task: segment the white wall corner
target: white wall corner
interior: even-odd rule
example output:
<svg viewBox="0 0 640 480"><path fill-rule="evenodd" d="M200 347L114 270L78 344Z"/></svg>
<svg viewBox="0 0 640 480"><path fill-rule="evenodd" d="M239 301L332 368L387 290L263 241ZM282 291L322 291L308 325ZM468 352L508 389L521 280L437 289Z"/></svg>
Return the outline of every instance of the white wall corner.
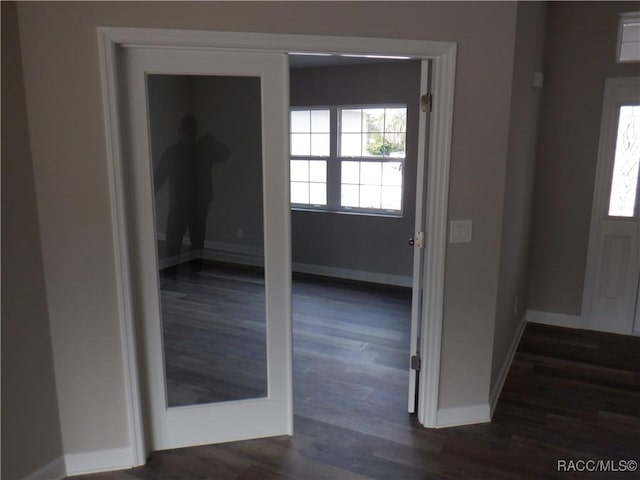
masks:
<svg viewBox="0 0 640 480"><path fill-rule="evenodd" d="M443 428L468 425L490 422L490 407L489 402L485 404L482 404L451 408L439 409L437 413L437 423L436 428Z"/></svg>
<svg viewBox="0 0 640 480"><path fill-rule="evenodd" d="M525 317L527 322L563 327L584 329L586 327L581 316L568 315L564 314L531 310L527 310Z"/></svg>
<svg viewBox="0 0 640 480"><path fill-rule="evenodd" d="M66 466L67 475L75 475L93 473L131 468L135 465L133 451L131 447L124 447L122 448L117 448L78 453L70 454L65 455L64 459Z"/></svg>
<svg viewBox="0 0 640 480"><path fill-rule="evenodd" d="M55 459L26 476L23 480L62 480L67 474L65 467L65 458L61 456Z"/></svg>
<svg viewBox="0 0 640 480"><path fill-rule="evenodd" d="M491 408L490 415L492 417L506 379L521 339L527 322L526 313L521 319L520 324L511 344L507 355L504 360L503 364L495 383L490 393L490 404Z"/></svg>

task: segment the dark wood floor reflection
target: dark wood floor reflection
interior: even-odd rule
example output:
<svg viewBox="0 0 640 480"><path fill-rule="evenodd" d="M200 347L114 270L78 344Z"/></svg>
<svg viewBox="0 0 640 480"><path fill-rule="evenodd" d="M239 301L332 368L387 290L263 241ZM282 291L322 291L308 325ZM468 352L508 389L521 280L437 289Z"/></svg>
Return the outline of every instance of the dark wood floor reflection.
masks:
<svg viewBox="0 0 640 480"><path fill-rule="evenodd" d="M169 407L262 397L267 395L264 269L223 264L206 261L193 260L187 263L160 270L160 278L165 367Z"/></svg>
<svg viewBox="0 0 640 480"><path fill-rule="evenodd" d="M335 406L335 393L339 391L346 402L361 401L363 409L372 409L387 417L394 415L406 422L403 412L406 401L408 339L410 316L410 290L401 288L379 287L297 275L293 287L295 378L296 407L312 417L321 406L323 415L327 414L327 408ZM264 277L263 269L203 261L191 262L162 270L160 277L162 297L166 373L170 406L195 404L260 397L267 395ZM315 378L315 382L303 381L308 376Z"/></svg>
<svg viewBox="0 0 640 480"><path fill-rule="evenodd" d="M438 430L424 430L406 411L407 358L410 292L404 289L378 287L296 276L294 283L295 436L154 452L147 465L129 470L76 477L88 480L113 479L238 479L503 479L586 478L584 473L557 473L558 459L640 459L640 338L636 338L528 324L491 423ZM590 478L612 478L612 473L585 475ZM631 474L617 474L622 478L638 478Z"/></svg>

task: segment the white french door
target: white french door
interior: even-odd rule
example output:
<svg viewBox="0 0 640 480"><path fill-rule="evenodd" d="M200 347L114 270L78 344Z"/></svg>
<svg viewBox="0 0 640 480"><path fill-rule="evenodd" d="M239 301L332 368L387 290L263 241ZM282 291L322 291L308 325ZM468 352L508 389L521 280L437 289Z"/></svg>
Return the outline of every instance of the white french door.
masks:
<svg viewBox="0 0 640 480"><path fill-rule="evenodd" d="M137 323L141 346L144 386L150 449L156 450L293 433L289 198L288 175L288 62L285 54L225 51L126 47L124 51L123 101L127 135L124 174L127 182L129 235ZM176 152L189 151L182 142L189 143L190 136L193 143L209 141L209 150L204 153L197 147L191 159L217 155L219 159L209 160L193 187L174 202L181 202L202 184L202 172L216 171L216 161L226 161L221 170L223 179L214 186L214 201L208 207L210 213L214 209L216 192L242 192L243 182L228 181L224 178L257 178L259 194L256 224L265 229L256 236L263 242L264 286L263 300L264 324L256 326L255 319L240 318L242 330L255 329L264 335L264 348L251 359L260 358L259 368L265 368L264 389L236 399L206 400L204 394L187 401L183 390L172 398L168 378L165 323L171 312L164 309L158 267L157 234L163 230L159 225L168 215L155 215L163 207L159 198L163 190L176 189L179 162L192 161L176 157ZM216 322L217 297L211 296L209 310L198 308L192 315L204 324ZM158 180L158 158L166 158L175 171L167 173L169 187ZM173 95L150 89L152 84L188 85ZM189 363L189 346L174 354ZM214 367L200 360L190 362L200 369L210 369ZM255 160L258 171L252 172L241 163ZM210 134L196 138L204 128L214 130L219 139ZM218 205L216 212L231 211L234 205ZM181 114L169 122L165 118L172 109ZM179 140L169 139L169 134L151 133L155 130L174 133ZM193 247L195 227L189 227ZM222 343L225 339L213 338L212 345ZM223 177L239 170L239 177ZM240 298L237 309L245 308ZM213 87L201 94L207 84ZM173 227L166 226L169 237ZM233 313L227 302L224 307Z"/></svg>
<svg viewBox="0 0 640 480"><path fill-rule="evenodd" d="M640 166L640 78L614 78L607 80L605 88L598 160L583 302L583 316L586 328L622 334L640 333L640 326L637 321L639 300L638 293L640 274L640 198L638 186Z"/></svg>
<svg viewBox="0 0 640 480"><path fill-rule="evenodd" d="M408 413L416 413L418 404L417 389L422 360L420 348L421 343L420 334L422 330L422 320L424 313L424 286L425 250L426 210L425 206L427 169L426 162L430 112L429 61L424 59L421 63L420 94L421 98L421 106L419 116L418 157L417 157L415 213L415 233L410 242L414 249L412 291L411 329L410 334L409 380L408 397Z"/></svg>

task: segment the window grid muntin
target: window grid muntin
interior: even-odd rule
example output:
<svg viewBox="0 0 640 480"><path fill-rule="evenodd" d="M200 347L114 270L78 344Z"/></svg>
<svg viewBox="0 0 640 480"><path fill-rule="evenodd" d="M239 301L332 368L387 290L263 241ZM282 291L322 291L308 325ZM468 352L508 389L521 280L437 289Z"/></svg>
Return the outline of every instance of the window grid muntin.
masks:
<svg viewBox="0 0 640 480"><path fill-rule="evenodd" d="M314 158L306 159L293 158L290 160L291 192L291 203L294 204L318 206L327 206L327 160ZM319 175L312 179L312 170L314 169L318 172L324 170L324 174ZM306 201L302 201L301 197L306 185ZM315 195L311 195L315 189Z"/></svg>
<svg viewBox="0 0 640 480"><path fill-rule="evenodd" d="M388 157L367 157L353 158L349 157L347 158L339 158L341 175L340 182L341 191L340 200L340 208L344 210L370 212L380 211L395 214L401 214L403 210L404 182L405 158L400 159ZM379 207L362 206L362 195L363 187L370 191L372 187L379 188L380 192L379 199ZM364 166L372 165L375 164L380 164L380 181L375 183L371 181L363 180L362 170ZM395 183L386 182L383 173L385 165L398 164L399 168L400 180L399 184ZM392 189L399 189L399 208L392 208L383 206L383 192L388 192ZM346 164L357 164L358 172L358 178L357 182L349 180L345 181L342 177ZM345 205L344 196L344 186L350 187L347 190L354 191L357 187L359 200L357 206L350 202Z"/></svg>
<svg viewBox="0 0 640 480"><path fill-rule="evenodd" d="M290 109L290 126L289 130L290 146L290 187L291 191L290 200L293 205L309 208L319 208L326 209L328 205L328 161L331 156L331 109L326 107L311 107L299 108L295 107ZM308 136L309 149L299 154L293 154L294 135ZM310 176L312 163L324 164L324 181L313 181ZM299 165L301 161L307 163L307 179L300 179L294 175L294 161ZM327 137L328 148L322 149L321 154L317 154L318 150L314 148L314 136L323 135ZM305 114L309 115L307 124L300 128L300 123L294 121L294 116L301 120ZM326 111L327 122L321 122L319 118ZM311 190L316 190L315 198L312 198ZM306 201L302 202L302 196L306 196ZM324 198L318 202L318 197ZM306 195L302 194L306 189ZM323 194L318 192L324 190Z"/></svg>
<svg viewBox="0 0 640 480"><path fill-rule="evenodd" d="M628 12L626 13L621 13L619 17L618 33L616 55L616 62L621 63L640 62L640 12Z"/></svg>
<svg viewBox="0 0 640 480"><path fill-rule="evenodd" d="M338 115L338 129L337 136L339 140L337 157L343 158L406 158L406 142L408 109L406 105L396 104L385 104L383 105L369 105L343 106L337 107ZM401 135L404 148L401 155L384 154L384 149L388 137L392 138L393 135ZM368 125L365 125L365 111L377 111L382 111L382 122L381 131L374 130L370 130ZM388 112L391 112L395 110L404 112L404 128L398 131L392 130L387 128L390 124ZM383 153L379 155L366 155L370 152L365 145L368 145L369 135L373 134L382 136L382 145ZM345 154L344 148L345 139L359 137L359 154ZM360 125L357 131L351 126L352 122L348 122L349 126L345 127L346 122L345 117L345 112L359 112L360 121ZM396 142L388 142L393 145Z"/></svg>
<svg viewBox="0 0 640 480"><path fill-rule="evenodd" d="M406 104L386 103L388 104L367 104L324 106L301 106L291 107L290 111L329 110L331 131L330 138L330 157L321 157L327 160L327 183L326 187L327 205L317 205L292 202L292 209L304 211L321 211L338 213L379 216L399 218L403 217L404 197L404 178L407 142L407 129L408 109ZM397 109L402 109L405 116L404 133L404 157L382 156L339 157L340 133L340 110L359 109L363 110L374 109L386 110ZM341 177L342 161L394 163L399 163L401 171L400 198L400 209L351 207L345 207L341 206L342 186ZM319 158L312 156L290 155L290 160L311 160ZM389 188L394 185L384 185Z"/></svg>

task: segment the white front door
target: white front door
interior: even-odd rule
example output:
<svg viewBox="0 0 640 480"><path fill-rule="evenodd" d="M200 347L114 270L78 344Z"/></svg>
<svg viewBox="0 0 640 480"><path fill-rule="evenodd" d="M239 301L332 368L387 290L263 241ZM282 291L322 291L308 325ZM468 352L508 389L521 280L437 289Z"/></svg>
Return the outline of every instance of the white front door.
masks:
<svg viewBox="0 0 640 480"><path fill-rule="evenodd" d="M640 326L637 321L638 287L640 272L640 234L638 180L640 161L640 79L636 78L607 79L605 90L594 198L583 303L583 316L586 328L622 334L640 333Z"/></svg>
<svg viewBox="0 0 640 480"><path fill-rule="evenodd" d="M244 53L198 49L128 48L124 48L123 100L127 139L124 159L134 298L142 364L150 450L164 449L293 433L289 195L288 176L288 65L286 55L273 53ZM210 221L200 225L184 207L189 204ZM173 273L158 272L163 257L174 269ZM218 260L245 258L244 266L211 261ZM203 272L197 260L221 269ZM246 294L233 288L239 281L248 284ZM228 381L228 392L210 392ZM246 266L251 280L243 280ZM185 329L192 333L180 338Z"/></svg>

